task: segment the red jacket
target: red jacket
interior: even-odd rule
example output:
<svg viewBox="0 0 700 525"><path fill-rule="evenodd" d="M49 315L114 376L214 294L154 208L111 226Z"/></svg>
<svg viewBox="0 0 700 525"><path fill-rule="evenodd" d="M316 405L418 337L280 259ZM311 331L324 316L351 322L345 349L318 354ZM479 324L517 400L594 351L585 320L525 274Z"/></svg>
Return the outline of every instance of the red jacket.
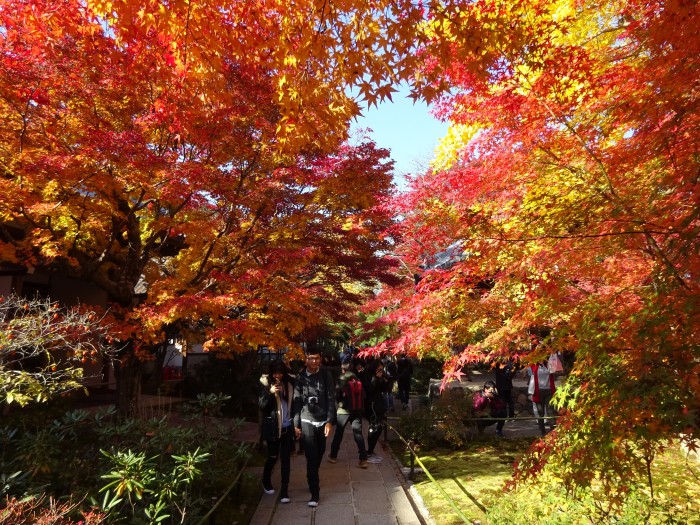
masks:
<svg viewBox="0 0 700 525"><path fill-rule="evenodd" d="M492 415L505 409L507 404L498 396L490 397L484 395L484 391L482 390L475 393L473 397L473 407L476 412L481 412L488 409Z"/></svg>

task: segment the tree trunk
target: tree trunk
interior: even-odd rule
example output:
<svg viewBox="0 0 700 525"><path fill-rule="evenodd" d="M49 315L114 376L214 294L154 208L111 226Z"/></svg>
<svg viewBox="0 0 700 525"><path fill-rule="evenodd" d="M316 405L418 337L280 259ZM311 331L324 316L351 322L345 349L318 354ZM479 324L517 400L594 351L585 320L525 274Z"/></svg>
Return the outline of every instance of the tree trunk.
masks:
<svg viewBox="0 0 700 525"><path fill-rule="evenodd" d="M141 391L141 364L137 358L132 354L131 349L133 343L130 342L126 351L126 355L115 363L117 410L118 417L121 419L137 416L139 412L139 403Z"/></svg>

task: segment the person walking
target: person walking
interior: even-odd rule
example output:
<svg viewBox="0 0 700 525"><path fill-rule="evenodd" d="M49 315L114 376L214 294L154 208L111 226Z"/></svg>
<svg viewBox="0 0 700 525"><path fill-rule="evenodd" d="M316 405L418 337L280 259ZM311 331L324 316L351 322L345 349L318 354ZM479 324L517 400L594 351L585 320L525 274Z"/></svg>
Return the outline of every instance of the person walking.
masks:
<svg viewBox="0 0 700 525"><path fill-rule="evenodd" d="M337 413L337 422L328 459L329 463L336 463L338 454L346 426L350 422L354 439L358 449L359 457L358 467L367 469L367 452L363 435L362 420L362 414L365 397L365 393L361 381L354 373L352 363L348 360L341 365L341 374L336 387Z"/></svg>
<svg viewBox="0 0 700 525"><path fill-rule="evenodd" d="M373 453L378 442L384 427L386 409L384 399L384 394L387 388L388 383L384 376L384 367L381 362L371 364L366 368L364 386L366 391L365 404L365 416L369 422L367 442L368 463L380 463L383 458Z"/></svg>
<svg viewBox="0 0 700 525"><path fill-rule="evenodd" d="M288 491L290 475L290 460L291 452L294 448L294 428L292 424L292 404L294 383L287 366L283 361L274 361L269 365L268 373L261 376L260 381L262 389L259 399L259 406L263 413L262 436L267 444L267 457L263 471L262 484L265 494L271 495L275 493L272 483L272 471L279 457L281 465L281 480L280 503L290 503Z"/></svg>
<svg viewBox="0 0 700 525"><path fill-rule="evenodd" d="M387 381L387 390L384 396L385 398L385 405L388 411L394 412L394 397L393 392L397 374L397 369L395 361L393 360L393 356L388 356L381 360L384 365L384 375Z"/></svg>
<svg viewBox="0 0 700 525"><path fill-rule="evenodd" d="M332 374L329 370L321 366L321 356L318 350L312 348L307 351L306 360L306 368L298 374L295 384L293 402L294 425L296 437L302 440L306 458L307 472L307 481L311 495L308 505L313 508L319 505L320 489L319 468L326 449L326 439L330 435L336 420L335 386Z"/></svg>
<svg viewBox="0 0 700 525"><path fill-rule="evenodd" d="M398 396L402 403L404 411L408 408L411 380L413 370L413 366L411 362L404 352L397 362L397 376Z"/></svg>
<svg viewBox="0 0 700 525"><path fill-rule="evenodd" d="M529 366L526 370L529 378L528 395L533 404L533 413L537 420L541 435L544 437L546 433L544 416L546 416L551 430L555 429L556 423L555 418L556 414L551 402L555 389L555 382L554 375L550 373L547 361L543 361Z"/></svg>
<svg viewBox="0 0 700 525"><path fill-rule="evenodd" d="M512 358L505 362L500 362L496 364L495 373L495 382L498 394L505 404L507 408L507 417L512 419L515 415L515 407L512 392L513 385L512 381L515 375L517 370Z"/></svg>

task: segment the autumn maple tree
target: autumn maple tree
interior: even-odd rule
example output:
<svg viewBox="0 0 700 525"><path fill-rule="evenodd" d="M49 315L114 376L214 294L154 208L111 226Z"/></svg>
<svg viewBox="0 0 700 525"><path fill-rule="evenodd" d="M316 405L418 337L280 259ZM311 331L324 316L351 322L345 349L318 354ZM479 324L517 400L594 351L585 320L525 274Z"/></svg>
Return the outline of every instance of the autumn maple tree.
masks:
<svg viewBox="0 0 700 525"><path fill-rule="evenodd" d="M458 377L460 366L515 356L525 364L546 358L552 350L573 354L574 365L555 399L562 412L558 429L528 462L522 462L518 480L540 471L546 461L568 486L594 484L609 495L624 493L638 475L647 476L654 454L678 437L697 438L700 419L699 284L700 280L699 233L700 42L696 3L628 0L604 2L528 0L521 2L479 0L474 2L446 2L430 11L425 24L424 61L416 86L428 85L439 94L436 113L453 124L437 151L431 171L414 178L408 192L397 199L402 243L394 251L407 267L405 287L386 291L387 320L399 334L384 346L421 355L437 351L449 357L454 349L465 348L447 364L446 377ZM431 269L430 258L458 240L459 255L447 269ZM538 335L542 344L530 345L530 335ZM416 286L410 273L423 274Z"/></svg>
<svg viewBox="0 0 700 525"><path fill-rule="evenodd" d="M400 14L400 3L385 2L374 5L263 2L179 1L159 2L58 0L54 1L10 0L0 5L0 175L4 183L0 203L0 261L31 266L92 282L106 292L113 335L126 345L121 353L120 382L126 408L138 393L138 364L163 340L166 327L195 334L207 349L224 355L265 345L279 347L297 344L305 329L344 317L377 280L389 278L390 263L376 256L386 247L383 235L391 216L382 205L391 190L391 165L387 153L361 137L354 141L348 135L349 119L359 111L358 103L346 94L354 85L369 103L390 94L393 71L401 66L372 24L375 19L390 25L406 18L412 10Z"/></svg>

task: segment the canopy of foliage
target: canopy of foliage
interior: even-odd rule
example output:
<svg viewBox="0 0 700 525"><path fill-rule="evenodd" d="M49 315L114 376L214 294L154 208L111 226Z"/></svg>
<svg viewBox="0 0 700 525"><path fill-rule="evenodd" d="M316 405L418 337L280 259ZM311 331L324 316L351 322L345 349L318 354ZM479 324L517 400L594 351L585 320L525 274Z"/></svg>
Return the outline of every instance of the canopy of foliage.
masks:
<svg viewBox="0 0 700 525"><path fill-rule="evenodd" d="M389 264L375 255L386 246L381 236L391 217L381 204L391 191L391 167L387 153L364 138L348 142L348 120L360 110L343 88L356 86L368 101L388 95L389 70L400 67L371 23L375 17L389 23L401 2L325 4L306 2L149 1L9 0L0 6L0 174L4 183L0 200L0 261L37 267L93 282L106 291L113 305L108 315L118 338L136 342L128 347L145 356L150 343L162 341L166 325L205 333L207 348L225 353L246 350L264 344L278 348L294 342L304 328L343 317L377 280L389 279Z"/></svg>
<svg viewBox="0 0 700 525"><path fill-rule="evenodd" d="M700 417L700 304L700 153L700 20L696 2L685 1L479 0L472 2L447 2L432 11L426 25L423 78L439 90L449 87L438 103L438 114L453 124L441 145L432 170L414 179L409 191L397 199L402 244L394 253L411 273L423 274L416 286L411 275L401 290L390 290L370 307L388 306L390 313L383 318L399 333L385 347L421 355L437 352L452 358L446 369L447 378L460 376L460 368L476 361L517 357L528 363L545 359L552 350L570 353L576 360L556 398L562 414L559 429L529 463L521 463L521 477L538 471L548 459L568 484L588 485L601 473L605 491L625 491L629 472L643 473L659 447L680 433L698 438ZM454 253L437 269L434 256L450 246ZM544 344L531 345L531 335Z"/></svg>

